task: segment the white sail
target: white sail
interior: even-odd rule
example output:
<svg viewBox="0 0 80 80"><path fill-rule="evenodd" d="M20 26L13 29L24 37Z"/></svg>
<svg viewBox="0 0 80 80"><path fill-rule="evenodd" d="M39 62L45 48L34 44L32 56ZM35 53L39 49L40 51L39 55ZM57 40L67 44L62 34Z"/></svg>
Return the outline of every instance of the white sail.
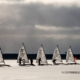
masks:
<svg viewBox="0 0 80 80"><path fill-rule="evenodd" d="M71 47L71 45L67 52L66 57L66 62L73 62L71 63L75 62L73 54Z"/></svg>
<svg viewBox="0 0 80 80"><path fill-rule="evenodd" d="M25 62L25 63L29 63L29 60L28 59L26 50L24 44L22 44L22 46L19 51L17 60L18 64L19 62L20 57L23 61L24 58Z"/></svg>
<svg viewBox="0 0 80 80"><path fill-rule="evenodd" d="M53 60L51 61L56 60L56 62L58 62L62 63L62 61L59 48L58 45L57 46L54 51L52 59Z"/></svg>
<svg viewBox="0 0 80 80"><path fill-rule="evenodd" d="M38 51L36 61L38 64L40 57L41 59L41 64L47 64L46 55L45 57L45 52L42 45L41 45Z"/></svg>
<svg viewBox="0 0 80 80"><path fill-rule="evenodd" d="M2 55L2 51L0 47L0 63L5 63Z"/></svg>

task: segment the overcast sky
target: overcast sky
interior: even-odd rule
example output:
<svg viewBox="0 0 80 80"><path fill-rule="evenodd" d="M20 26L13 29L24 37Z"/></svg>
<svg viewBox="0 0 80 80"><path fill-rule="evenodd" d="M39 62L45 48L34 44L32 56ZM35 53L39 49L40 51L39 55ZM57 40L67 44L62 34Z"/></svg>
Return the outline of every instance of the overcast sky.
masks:
<svg viewBox="0 0 80 80"><path fill-rule="evenodd" d="M46 54L51 53L53 53L54 49L55 49L56 45L59 45L60 51L61 53L65 53L69 47L70 46L72 46L73 53L76 54L80 54L80 1L78 0L0 0L0 46L2 49L3 53L18 53L19 50L22 44L23 43L24 43L27 51L27 53L37 53L38 49L42 43L45 50Z"/></svg>

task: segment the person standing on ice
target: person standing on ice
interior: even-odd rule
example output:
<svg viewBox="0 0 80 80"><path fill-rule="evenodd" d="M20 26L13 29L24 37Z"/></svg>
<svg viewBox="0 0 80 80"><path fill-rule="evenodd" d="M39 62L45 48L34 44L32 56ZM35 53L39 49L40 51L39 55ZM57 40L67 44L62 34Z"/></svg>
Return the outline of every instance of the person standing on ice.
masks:
<svg viewBox="0 0 80 80"><path fill-rule="evenodd" d="M33 64L33 58L31 56L30 60L32 66Z"/></svg>
<svg viewBox="0 0 80 80"><path fill-rule="evenodd" d="M41 63L41 58L39 58L39 61L38 59L39 62L39 66Z"/></svg>
<svg viewBox="0 0 80 80"><path fill-rule="evenodd" d="M21 65L21 63L22 59L20 57L19 59L19 65Z"/></svg>
<svg viewBox="0 0 80 80"><path fill-rule="evenodd" d="M21 60L23 61L23 67L25 64L25 59Z"/></svg>
<svg viewBox="0 0 80 80"><path fill-rule="evenodd" d="M56 64L56 59L54 59L53 62L53 64Z"/></svg>

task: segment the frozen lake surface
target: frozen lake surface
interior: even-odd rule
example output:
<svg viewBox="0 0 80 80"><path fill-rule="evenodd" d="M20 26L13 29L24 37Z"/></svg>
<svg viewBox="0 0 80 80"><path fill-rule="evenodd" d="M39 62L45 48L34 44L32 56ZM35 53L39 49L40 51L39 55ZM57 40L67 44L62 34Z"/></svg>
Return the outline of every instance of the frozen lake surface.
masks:
<svg viewBox="0 0 80 80"><path fill-rule="evenodd" d="M29 66L31 65L23 66L19 66L17 62L17 60L5 60L5 63L11 66L12 67L3 66L5 67L0 67L0 80L80 80L80 65L52 65L52 64L51 60L48 60L48 63L51 65L39 66L37 65L35 59L34 61L34 65L36 66ZM79 72L77 73L69 73L71 72ZM80 63L80 60L77 60L78 63ZM64 60L63 62L65 62Z"/></svg>

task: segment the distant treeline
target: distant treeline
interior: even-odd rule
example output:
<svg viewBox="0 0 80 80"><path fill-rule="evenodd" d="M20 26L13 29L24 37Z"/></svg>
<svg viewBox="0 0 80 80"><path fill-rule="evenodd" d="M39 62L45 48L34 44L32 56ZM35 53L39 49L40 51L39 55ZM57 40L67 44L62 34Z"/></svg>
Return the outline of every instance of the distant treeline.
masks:
<svg viewBox="0 0 80 80"><path fill-rule="evenodd" d="M2 54L4 59L17 59L18 55L19 54L13 54L5 53L7 54ZM36 59L37 54L27 54L29 59L32 57L34 59ZM46 54L46 58L48 59L52 59L53 54ZM80 59L80 54L74 54L74 58L75 57L78 59ZM66 59L66 54L61 54L61 58L64 59Z"/></svg>

